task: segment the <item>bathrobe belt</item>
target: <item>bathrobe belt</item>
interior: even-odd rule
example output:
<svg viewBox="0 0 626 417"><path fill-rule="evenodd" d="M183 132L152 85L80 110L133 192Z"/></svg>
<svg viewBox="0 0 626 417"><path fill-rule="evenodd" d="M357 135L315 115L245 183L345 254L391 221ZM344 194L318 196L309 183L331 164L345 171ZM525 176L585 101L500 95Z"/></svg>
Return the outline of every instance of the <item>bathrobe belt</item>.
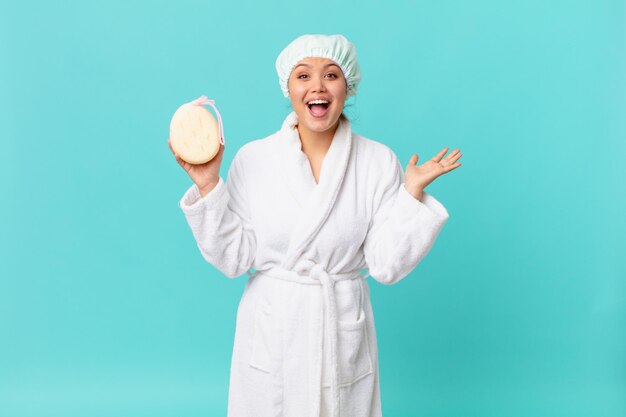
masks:
<svg viewBox="0 0 626 417"><path fill-rule="evenodd" d="M315 264L311 269L308 275L303 275L287 269L277 267L262 271L257 271L249 276L256 276L261 275L308 285L321 285L323 292L323 307L326 312L325 317L329 320L323 320L322 329L323 335L330 343L330 357L331 371L330 380L331 402L331 417L339 417L340 407L339 382L340 380L338 358L338 343L336 302L333 284L337 281L365 278L369 275L362 275L359 270L338 274L329 274L321 264ZM321 395L322 385L323 344L320 339L318 346L317 358L319 362L316 378L319 388L316 392L317 396ZM320 398L318 396L313 409L312 417L319 417ZM363 294L363 287L360 292Z"/></svg>

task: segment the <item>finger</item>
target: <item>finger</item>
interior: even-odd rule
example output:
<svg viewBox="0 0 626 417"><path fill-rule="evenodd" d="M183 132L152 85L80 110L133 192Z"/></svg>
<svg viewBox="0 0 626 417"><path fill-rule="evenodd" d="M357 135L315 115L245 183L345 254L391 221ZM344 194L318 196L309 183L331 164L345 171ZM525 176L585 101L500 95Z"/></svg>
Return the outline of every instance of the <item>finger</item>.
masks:
<svg viewBox="0 0 626 417"><path fill-rule="evenodd" d="M170 147L170 148L177 162L182 165L184 161L182 159L179 155L175 153L171 146Z"/></svg>
<svg viewBox="0 0 626 417"><path fill-rule="evenodd" d="M456 163L458 164L451 165L447 167L446 168L446 173L451 171L457 168L463 164L460 163Z"/></svg>
<svg viewBox="0 0 626 417"><path fill-rule="evenodd" d="M451 163L455 163L462 155L463 154L459 152L455 157L451 158L450 161Z"/></svg>
<svg viewBox="0 0 626 417"><path fill-rule="evenodd" d="M457 155L459 152L460 154L460 150L458 148L456 149L446 156L446 159L450 159Z"/></svg>
<svg viewBox="0 0 626 417"><path fill-rule="evenodd" d="M460 157L461 155L459 149L457 149L445 157L440 163L440 165L443 165L448 166L452 164L457 161Z"/></svg>
<svg viewBox="0 0 626 417"><path fill-rule="evenodd" d="M169 140L168 139L168 144L171 151L175 157L178 163L182 165L183 160L180 157L173 149Z"/></svg>
<svg viewBox="0 0 626 417"><path fill-rule="evenodd" d="M451 164L455 162L459 159L462 154L457 150L456 150L450 154L443 159L441 163L444 164Z"/></svg>
<svg viewBox="0 0 626 417"><path fill-rule="evenodd" d="M417 162L419 157L418 156L417 154L413 154L409 161L409 165L416 165Z"/></svg>
<svg viewBox="0 0 626 417"><path fill-rule="evenodd" d="M436 156L431 159L432 161L437 162L437 163L441 161L442 157L445 155L449 148L450 147L444 147Z"/></svg>

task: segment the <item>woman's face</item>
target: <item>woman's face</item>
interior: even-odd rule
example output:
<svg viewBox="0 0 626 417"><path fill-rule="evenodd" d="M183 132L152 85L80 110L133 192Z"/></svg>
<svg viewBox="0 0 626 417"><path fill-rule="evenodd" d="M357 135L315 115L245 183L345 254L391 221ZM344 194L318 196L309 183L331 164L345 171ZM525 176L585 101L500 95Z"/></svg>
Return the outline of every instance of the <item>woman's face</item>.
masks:
<svg viewBox="0 0 626 417"><path fill-rule="evenodd" d="M345 78L341 69L334 61L326 58L304 58L295 66L288 81L289 94L292 106L298 117L299 128L304 128L314 132L324 132L335 127L343 110L347 92L347 86ZM309 105L310 100L321 99L327 101L327 105Z"/></svg>

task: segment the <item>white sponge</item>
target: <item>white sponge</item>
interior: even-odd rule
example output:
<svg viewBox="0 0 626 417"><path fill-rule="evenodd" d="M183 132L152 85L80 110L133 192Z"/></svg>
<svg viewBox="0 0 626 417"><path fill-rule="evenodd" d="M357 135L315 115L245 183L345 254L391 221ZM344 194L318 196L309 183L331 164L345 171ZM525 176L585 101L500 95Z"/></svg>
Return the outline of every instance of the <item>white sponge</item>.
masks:
<svg viewBox="0 0 626 417"><path fill-rule="evenodd" d="M213 100L206 100L205 95L198 99L180 106L173 115L170 125L170 137L171 145L175 153L185 161L191 164L200 164L205 163L213 159L218 152L223 141L221 129L213 115L204 107L200 104L212 104Z"/></svg>

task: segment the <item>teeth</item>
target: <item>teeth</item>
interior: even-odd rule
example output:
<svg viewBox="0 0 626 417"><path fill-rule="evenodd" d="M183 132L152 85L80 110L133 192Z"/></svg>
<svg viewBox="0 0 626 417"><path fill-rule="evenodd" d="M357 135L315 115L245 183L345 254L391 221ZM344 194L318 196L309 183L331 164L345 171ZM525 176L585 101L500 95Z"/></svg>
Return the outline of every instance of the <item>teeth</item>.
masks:
<svg viewBox="0 0 626 417"><path fill-rule="evenodd" d="M312 100L307 103L308 105L317 104L328 104L329 102L325 100Z"/></svg>

